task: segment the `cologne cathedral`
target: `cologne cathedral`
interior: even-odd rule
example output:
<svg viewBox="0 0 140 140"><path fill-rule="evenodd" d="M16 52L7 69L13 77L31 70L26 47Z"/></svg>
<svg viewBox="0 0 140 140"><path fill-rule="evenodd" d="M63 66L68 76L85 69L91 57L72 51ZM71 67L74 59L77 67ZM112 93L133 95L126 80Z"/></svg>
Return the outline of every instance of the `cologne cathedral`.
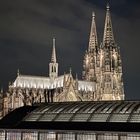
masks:
<svg viewBox="0 0 140 140"><path fill-rule="evenodd" d="M122 63L120 53L120 49L117 45L114 39L113 31L110 12L109 6L107 6L106 13L105 23L104 28L104 33L102 42L99 44L96 30L95 15L93 12L92 17L91 30L90 32L88 48L85 52L83 63L82 80L78 80L77 76L73 77L71 69L69 73L64 73L64 75L58 75L59 71L58 67L59 65L56 56L55 39L53 39L52 52L51 60L49 64L49 77L38 76L22 75L18 70L17 76L14 82L10 84L6 93L1 93L0 101L1 105L1 116L5 116L9 112L19 107L27 105L31 105L39 103L50 102L58 102L81 101L92 101L115 100L124 100L124 90L122 76Z"/></svg>

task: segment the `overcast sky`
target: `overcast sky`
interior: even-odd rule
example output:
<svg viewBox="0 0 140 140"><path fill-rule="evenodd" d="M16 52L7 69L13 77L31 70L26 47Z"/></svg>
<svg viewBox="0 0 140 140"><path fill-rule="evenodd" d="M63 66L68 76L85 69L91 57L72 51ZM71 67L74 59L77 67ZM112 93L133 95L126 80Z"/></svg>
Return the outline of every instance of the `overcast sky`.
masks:
<svg viewBox="0 0 140 140"><path fill-rule="evenodd" d="M13 82L16 77L17 69L19 69L21 74L34 75L41 75L48 76L48 65L50 61L52 45L52 38L55 36L56 40L57 60L59 64L59 73L62 74L65 72L69 72L69 68L72 67L74 77L76 73L81 77L82 69L83 57L86 50L88 46L88 42L91 20L92 11L94 11L96 15L96 21L98 36L98 41L101 42L102 41L106 7L106 0L4 0L0 2L0 65L1 63L0 72L0 86L6 88L8 85L9 81ZM109 0L112 20L115 39L117 44L120 45L123 64L123 76L125 88L126 99L140 99L140 91L139 93L140 85L140 0Z"/></svg>

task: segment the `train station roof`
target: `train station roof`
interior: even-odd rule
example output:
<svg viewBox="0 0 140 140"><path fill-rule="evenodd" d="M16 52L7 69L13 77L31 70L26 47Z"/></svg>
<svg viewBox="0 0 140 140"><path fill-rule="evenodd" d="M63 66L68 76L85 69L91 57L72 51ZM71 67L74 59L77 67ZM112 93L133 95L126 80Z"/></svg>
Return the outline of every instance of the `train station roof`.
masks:
<svg viewBox="0 0 140 140"><path fill-rule="evenodd" d="M140 101L95 101L93 102L63 102L47 103L39 105L33 106L25 106L17 109L12 112L3 118L0 123L1 128L18 128L43 129L64 129L62 130L69 129L82 130L86 129L87 130L94 130L103 129L108 130L110 129L116 131L133 131L140 130ZM14 120L14 122L12 121L10 120Z"/></svg>

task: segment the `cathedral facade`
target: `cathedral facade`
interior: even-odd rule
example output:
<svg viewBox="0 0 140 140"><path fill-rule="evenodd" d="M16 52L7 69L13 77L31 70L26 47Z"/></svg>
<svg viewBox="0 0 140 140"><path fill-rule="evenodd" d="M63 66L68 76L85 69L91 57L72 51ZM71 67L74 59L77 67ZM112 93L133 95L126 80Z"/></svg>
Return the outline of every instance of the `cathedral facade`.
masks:
<svg viewBox="0 0 140 140"><path fill-rule="evenodd" d="M19 107L26 105L32 105L36 103L51 102L57 102L80 101L91 101L114 100L124 100L124 92L122 76L122 63L120 53L120 49L117 45L114 39L113 31L110 13L109 6L107 5L106 17L105 22L103 41L99 45L98 42L97 32L96 30L95 15L93 12L92 16L92 20L89 41L88 49L86 50L83 62L82 80L78 80L77 76L73 77L71 69L69 73L62 75L58 75L59 68L58 67L59 65L56 58L55 39L53 39L53 46L51 60L49 64L49 77L33 76L27 75L23 75L18 72L15 81L11 84L10 84L8 89L5 94L2 93L0 98L1 108L1 116L5 116L9 112Z"/></svg>
<svg viewBox="0 0 140 140"><path fill-rule="evenodd" d="M99 45L97 36L95 19L95 15L93 12L92 18L92 22L89 41L89 46L85 54L83 68L83 80L90 81L92 81L96 83L96 100L123 100L124 98L124 90L122 76L122 63L120 53L120 49L117 45L114 39L113 30L112 25L110 12L109 5L107 5L106 17L105 21L104 30L103 40Z"/></svg>

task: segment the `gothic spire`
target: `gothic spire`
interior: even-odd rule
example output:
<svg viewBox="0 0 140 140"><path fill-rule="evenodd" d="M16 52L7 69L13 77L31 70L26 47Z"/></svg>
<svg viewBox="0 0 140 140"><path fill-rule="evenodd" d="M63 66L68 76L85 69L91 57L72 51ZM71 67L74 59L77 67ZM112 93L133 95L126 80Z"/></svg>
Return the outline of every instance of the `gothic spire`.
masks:
<svg viewBox="0 0 140 140"><path fill-rule="evenodd" d="M56 56L55 43L55 38L53 38L53 47L51 60L52 63L56 63Z"/></svg>
<svg viewBox="0 0 140 140"><path fill-rule="evenodd" d="M17 71L17 76L21 75L20 74L19 68Z"/></svg>
<svg viewBox="0 0 140 140"><path fill-rule="evenodd" d="M53 38L53 47L52 51L51 62L49 64L49 76L53 79L57 77L58 75L58 63L56 61L56 56L55 43L55 38Z"/></svg>
<svg viewBox="0 0 140 140"><path fill-rule="evenodd" d="M104 44L115 43L113 32L112 24L111 20L110 9L109 4L107 4L106 9L106 16L104 29L103 44L104 46Z"/></svg>
<svg viewBox="0 0 140 140"><path fill-rule="evenodd" d="M93 11L92 15L92 19L91 28L89 42L89 46L88 51L90 51L94 49L95 49L96 46L98 46L97 34L96 27L95 18L95 14Z"/></svg>

